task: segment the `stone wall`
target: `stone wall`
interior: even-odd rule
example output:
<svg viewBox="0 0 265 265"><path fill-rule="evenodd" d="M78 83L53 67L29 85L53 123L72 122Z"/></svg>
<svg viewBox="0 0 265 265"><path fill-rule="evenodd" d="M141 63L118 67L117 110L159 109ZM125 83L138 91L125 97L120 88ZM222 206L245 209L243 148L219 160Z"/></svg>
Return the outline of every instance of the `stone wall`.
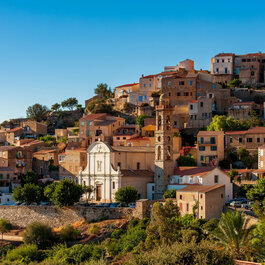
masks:
<svg viewBox="0 0 265 265"><path fill-rule="evenodd" d="M235 260L235 265L261 265L261 263L249 262L247 261Z"/></svg>
<svg viewBox="0 0 265 265"><path fill-rule="evenodd" d="M0 218L4 218L8 220L13 224L18 226L25 227L29 224L35 221L46 223L52 227L58 227L72 224L76 222L86 221L89 222L99 220L104 218L109 219L120 219L125 217L128 218L132 217L135 209L131 208L106 208L86 207L76 206L70 207L58 208L54 206L0 206Z"/></svg>

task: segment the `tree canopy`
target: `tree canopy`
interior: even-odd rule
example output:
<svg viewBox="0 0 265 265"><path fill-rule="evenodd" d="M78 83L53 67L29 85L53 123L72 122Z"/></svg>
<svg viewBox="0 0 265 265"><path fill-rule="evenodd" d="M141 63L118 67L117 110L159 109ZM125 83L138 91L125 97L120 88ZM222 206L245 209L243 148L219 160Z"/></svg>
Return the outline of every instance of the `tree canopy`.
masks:
<svg viewBox="0 0 265 265"><path fill-rule="evenodd" d="M136 188L131 186L127 186L120 188L115 194L115 200L120 203L131 203L135 202L138 198L139 197L138 192Z"/></svg>
<svg viewBox="0 0 265 265"><path fill-rule="evenodd" d="M113 93L111 89L111 87L110 89L106 83L99 83L95 89L94 91L96 95L100 96L100 98L109 99L107 98L113 97Z"/></svg>
<svg viewBox="0 0 265 265"><path fill-rule="evenodd" d="M78 100L74 97L70 97L72 98L69 98L61 102L61 106L64 108L68 108L69 110L73 110L78 104Z"/></svg>
<svg viewBox="0 0 265 265"><path fill-rule="evenodd" d="M59 103L56 103L51 106L51 110L55 111L55 112L59 110L61 106Z"/></svg>
<svg viewBox="0 0 265 265"><path fill-rule="evenodd" d="M2 235L2 239L3 241L3 237L4 233L8 233L12 228L12 225L8 220L4 219L0 219L0 232Z"/></svg>
<svg viewBox="0 0 265 265"><path fill-rule="evenodd" d="M139 115L136 119L136 123L139 125L141 126L139 127L144 127L144 120L150 116L145 115L141 114L143 115Z"/></svg>
<svg viewBox="0 0 265 265"><path fill-rule="evenodd" d="M44 195L51 201L56 205L60 207L65 206L70 206L79 201L83 193L83 190L81 185L77 184L70 180L66 179L64 180L59 181L61 182L55 182L45 187L44 191Z"/></svg>
<svg viewBox="0 0 265 265"><path fill-rule="evenodd" d="M27 118L28 118L35 121L40 122L45 119L49 110L45 105L42 105L37 103L31 106L30 105L26 111Z"/></svg>

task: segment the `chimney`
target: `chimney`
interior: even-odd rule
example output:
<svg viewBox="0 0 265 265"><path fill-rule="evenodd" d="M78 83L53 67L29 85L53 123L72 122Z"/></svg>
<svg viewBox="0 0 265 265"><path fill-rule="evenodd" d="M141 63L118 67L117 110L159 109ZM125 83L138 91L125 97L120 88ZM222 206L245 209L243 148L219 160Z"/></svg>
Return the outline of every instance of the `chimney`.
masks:
<svg viewBox="0 0 265 265"><path fill-rule="evenodd" d="M144 77L143 73L142 75L142 79Z"/></svg>

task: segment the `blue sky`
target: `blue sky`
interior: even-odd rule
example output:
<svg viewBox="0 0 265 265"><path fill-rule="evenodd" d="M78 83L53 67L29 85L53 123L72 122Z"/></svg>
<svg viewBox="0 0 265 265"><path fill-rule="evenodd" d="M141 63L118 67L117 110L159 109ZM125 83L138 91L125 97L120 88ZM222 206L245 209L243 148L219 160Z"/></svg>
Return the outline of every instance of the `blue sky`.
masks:
<svg viewBox="0 0 265 265"><path fill-rule="evenodd" d="M105 82L113 88L126 83L137 82L141 74L150 74L162 71L164 65L175 65L181 60L188 58L195 60L195 68L210 69L210 58L220 52L232 52L240 54L251 52L265 51L265 22L264 15L265 1L180 1L166 0L162 1L128 0L119 1L61 0L0 0L0 122L12 118L25 116L27 107L36 103L44 104L48 107L69 97L76 97L83 105L85 100L93 95L94 89L98 83Z"/></svg>

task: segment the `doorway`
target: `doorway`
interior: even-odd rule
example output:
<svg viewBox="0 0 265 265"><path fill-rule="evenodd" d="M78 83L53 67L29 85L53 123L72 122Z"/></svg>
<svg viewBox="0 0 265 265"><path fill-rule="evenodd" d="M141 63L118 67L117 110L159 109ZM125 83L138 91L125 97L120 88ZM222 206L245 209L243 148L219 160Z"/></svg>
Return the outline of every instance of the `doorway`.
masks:
<svg viewBox="0 0 265 265"><path fill-rule="evenodd" d="M102 185L97 185L96 188L96 201L100 201L102 198Z"/></svg>

